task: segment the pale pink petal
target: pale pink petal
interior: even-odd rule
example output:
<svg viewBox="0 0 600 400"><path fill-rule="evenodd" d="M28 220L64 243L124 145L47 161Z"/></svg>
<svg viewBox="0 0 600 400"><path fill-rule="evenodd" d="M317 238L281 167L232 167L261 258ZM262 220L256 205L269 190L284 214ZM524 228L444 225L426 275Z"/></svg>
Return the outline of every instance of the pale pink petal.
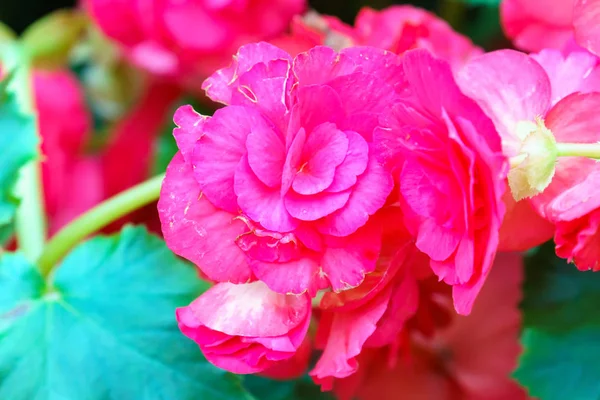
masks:
<svg viewBox="0 0 600 400"><path fill-rule="evenodd" d="M531 55L545 70L549 78L552 89L552 105L556 104L560 100L570 94L577 92L587 93L600 90L600 79L596 79L596 75L600 75L600 67L597 66L598 59L590 53L583 51L577 51L564 55L561 51L553 49L544 49L539 53Z"/></svg>
<svg viewBox="0 0 600 400"><path fill-rule="evenodd" d="M288 192L285 197L285 207L291 216L303 221L314 221L327 216L344 207L349 201L351 194L350 190L334 193L324 192L312 195L302 195L292 191Z"/></svg>
<svg viewBox="0 0 600 400"><path fill-rule="evenodd" d="M233 61L229 67L221 69L216 72L203 83L202 89L205 90L208 97L217 102L229 104L232 98L233 90L237 88L237 77L250 70L254 65L280 59L292 61L290 55L275 46L264 42L244 45L239 49L237 54L233 57Z"/></svg>
<svg viewBox="0 0 600 400"><path fill-rule="evenodd" d="M273 337L286 334L296 326L303 324L310 310L310 298L306 295L287 295L274 292L263 283L257 282L243 284L219 283L212 287L186 307L190 310L197 322L213 330L234 336L255 337Z"/></svg>
<svg viewBox="0 0 600 400"><path fill-rule="evenodd" d="M279 188L272 189L262 183L256 176L251 169L246 156L244 156L238 166L235 172L234 189L237 196L237 203L240 209L249 217L254 221L258 222L266 229L277 232L288 232L293 230L298 225L298 221L293 218L287 210L284 204L284 200L281 196Z"/></svg>
<svg viewBox="0 0 600 400"><path fill-rule="evenodd" d="M306 195L310 195L318 193L329 187L333 181L336 172L336 168L344 161L348 150L349 140L345 133L336 129L335 125L330 123L325 123L318 126L309 134L304 146L302 159L306 161L301 165L292 184L292 188L299 194Z"/></svg>
<svg viewBox="0 0 600 400"><path fill-rule="evenodd" d="M573 21L576 39L579 44L593 53L600 56L600 1L596 0L577 0L575 3Z"/></svg>
<svg viewBox="0 0 600 400"><path fill-rule="evenodd" d="M247 264L245 255L234 242L235 238L245 232L247 228L242 222L235 219L235 215L215 208L201 193L197 183L194 178L191 166L185 163L182 154L178 153L170 163L162 187L158 207L164 237L169 248L175 253L193 262L211 279L216 281L240 283L252 280L252 274Z"/></svg>
<svg viewBox="0 0 600 400"><path fill-rule="evenodd" d="M177 127L173 131L173 135L175 138L178 147L186 162L191 163L191 158L196 142L203 136L204 125L209 118L196 112L191 105L185 105L178 108L175 113L173 119Z"/></svg>
<svg viewBox="0 0 600 400"><path fill-rule="evenodd" d="M246 145L248 162L252 170L261 181L266 185L272 188L281 186L283 168L286 157L285 146L283 139L277 132L265 125L259 125L252 128L252 132L247 136Z"/></svg>
<svg viewBox="0 0 600 400"><path fill-rule="evenodd" d="M362 136L352 131L346 131L345 133L349 141L348 151L343 162L336 168L333 182L327 187L326 191L331 192L337 192L345 190L353 186L357 181L357 177L365 171L368 163L369 152L369 148L368 144Z"/></svg>
<svg viewBox="0 0 600 400"><path fill-rule="evenodd" d="M239 162L246 152L246 141L249 134L253 132L264 132L272 130L272 126L265 120L259 112L252 108L237 106L229 106L218 110L214 114L204 125L204 134L195 147L192 157L192 163L195 167L194 174L205 196L216 206L227 211L234 213L238 211L238 207L234 190L234 175Z"/></svg>
<svg viewBox="0 0 600 400"><path fill-rule="evenodd" d="M334 236L346 236L351 234L366 223L369 218L373 214L384 205L393 188L393 178L375 158L371 153L370 155L369 162L365 171L358 179L357 183L352 189L352 193L345 207L327 216L319 223L318 228L320 232L326 234Z"/></svg>
<svg viewBox="0 0 600 400"><path fill-rule="evenodd" d="M535 61L526 54L511 50L500 50L483 55L472 60L463 68L458 76L458 83L462 91L468 96L474 99L491 119L502 138L504 153L509 156L516 155L520 147L520 141L516 134L516 126L519 121L533 121L536 116L544 116L550 107L551 101L551 87L550 82L543 68Z"/></svg>

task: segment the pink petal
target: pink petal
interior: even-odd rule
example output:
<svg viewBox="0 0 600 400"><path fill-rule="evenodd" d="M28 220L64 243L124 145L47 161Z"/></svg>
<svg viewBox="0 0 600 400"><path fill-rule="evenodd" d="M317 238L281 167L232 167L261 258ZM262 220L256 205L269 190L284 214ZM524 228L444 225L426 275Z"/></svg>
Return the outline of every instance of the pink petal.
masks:
<svg viewBox="0 0 600 400"><path fill-rule="evenodd" d="M254 274L262 281L266 283L270 289L279 293L300 294L307 292L311 297L315 296L318 291L329 287L327 280L320 273L319 261L316 255L308 253L295 260L282 263L271 263L253 260L250 265Z"/></svg>
<svg viewBox="0 0 600 400"><path fill-rule="evenodd" d="M600 94L599 92L585 94L575 93L563 99L551 109L546 118L546 125L554 134L558 142L592 143L600 141L600 112L598 112L600 105Z"/></svg>
<svg viewBox="0 0 600 400"><path fill-rule="evenodd" d="M234 175L239 162L246 152L246 141L249 134L253 132L266 132L274 128L265 120L259 112L252 108L237 106L229 106L216 111L213 117L204 124L204 135L197 143L192 156L192 162L195 167L194 174L205 196L216 206L230 212L238 212L238 207L234 190Z"/></svg>
<svg viewBox="0 0 600 400"><path fill-rule="evenodd" d="M596 0L577 0L575 3L573 23L574 25L576 39L579 44L593 53L600 56L600 1Z"/></svg>
<svg viewBox="0 0 600 400"><path fill-rule="evenodd" d="M377 75L372 75L360 72L356 72L348 75L337 77L329 82L328 86L334 89L338 94L347 115L351 115L360 112L380 112L393 102L397 96L392 87L385 82Z"/></svg>
<svg viewBox="0 0 600 400"><path fill-rule="evenodd" d="M280 59L254 65L251 69L239 77L237 90L233 92L230 104L241 105L257 108L260 112L274 124L275 124L282 133L287 125L288 99L293 80L290 76L291 62L287 60Z"/></svg>
<svg viewBox="0 0 600 400"><path fill-rule="evenodd" d="M324 192L312 195L302 195L292 191L288 192L285 197L285 207L291 216L303 221L314 221L329 215L345 206L348 202L351 195L351 190L334 193Z"/></svg>
<svg viewBox="0 0 600 400"><path fill-rule="evenodd" d="M356 358L360 353L365 343L375 330L378 322L386 310L391 293L389 289L381 293L365 306L352 311L346 312L333 313L322 319L321 325L328 324L324 326L319 326L319 330L328 329L329 333L322 355L313 370L309 373L318 384L323 381L327 382L328 378L345 378L356 372L358 365Z"/></svg>
<svg viewBox="0 0 600 400"><path fill-rule="evenodd" d="M516 47L529 51L539 51L545 48L553 48L562 49L565 44L572 36L573 0L540 0L533 2L526 0L505 0L500 3L501 21L505 32L509 38L513 39Z"/></svg>
<svg viewBox="0 0 600 400"><path fill-rule="evenodd" d="M510 191L506 191L503 198L506 208L506 213L500 231L499 251L525 251L541 244L552 238L554 231L554 224L539 215L535 210L531 202L527 200L516 202L513 197Z"/></svg>
<svg viewBox="0 0 600 400"><path fill-rule="evenodd" d="M307 52L299 54L294 61L293 70L301 86L316 85L321 85L325 84L336 77L346 75L355 71L355 63L349 58L343 54L339 54L329 47L321 46L316 46Z"/></svg>
<svg viewBox="0 0 600 400"><path fill-rule="evenodd" d="M376 266L377 259L381 249L381 239L382 233L380 228L375 224L367 224L352 234L343 238L331 237L325 237L326 248L321 261L322 275L328 279L334 292L338 292L350 289L357 286L363 282L365 275L374 271Z"/></svg>
<svg viewBox="0 0 600 400"><path fill-rule="evenodd" d="M298 226L298 221L293 218L287 210L284 204L284 200L281 196L279 188L272 189L262 183L256 176L251 169L248 163L248 158L244 156L236 169L234 185L235 193L238 197L237 201L240 209L249 217L253 220L261 224L265 229L276 232L290 232Z"/></svg>
<svg viewBox="0 0 600 400"><path fill-rule="evenodd" d="M590 270L596 271L600 270L600 208L583 217L568 221L559 220L556 225L556 233L555 237L556 249L556 254L560 257L567 259L570 262L574 262L578 269L583 271Z"/></svg>
<svg viewBox="0 0 600 400"><path fill-rule="evenodd" d="M446 228L438 224L431 219L427 219L419 226L419 233L416 242L416 246L435 261L444 261L455 252L461 240L460 234L451 228Z"/></svg>
<svg viewBox="0 0 600 400"><path fill-rule="evenodd" d="M229 67L221 69L216 72L203 83L202 89L206 91L207 96L214 101L226 104L230 104L234 88L237 90L237 78L249 70L255 65L261 63L265 63L272 60L287 60L291 61L291 56L284 51L270 44L263 42L243 45L234 57L232 63Z"/></svg>
<svg viewBox="0 0 600 400"><path fill-rule="evenodd" d="M329 122L335 123L341 121L344 117L344 110L342 105L342 101L336 92L329 86L314 86L300 87L297 92L297 104L293 111L291 127L294 135L300 128L304 128L309 135L317 126Z"/></svg>
<svg viewBox="0 0 600 400"><path fill-rule="evenodd" d="M282 175L282 183L280 192L282 196L288 192L292 185L293 181L300 166L303 150L306 140L306 132L304 128L300 128L300 130L294 134L291 140L284 164Z"/></svg>
<svg viewBox="0 0 600 400"><path fill-rule="evenodd" d="M393 180L391 176L375 159L371 152L366 171L358 179L357 183L352 189L352 193L345 207L327 216L319 223L318 228L321 233L334 236L346 236L351 234L366 223L370 216L372 215L384 205L393 188Z"/></svg>
<svg viewBox="0 0 600 400"><path fill-rule="evenodd" d="M196 323L203 325L211 329L228 335L248 337L273 337L287 334L291 329L304 323L310 313L310 298L306 295L297 296L281 294L271 291L262 281L244 284L218 283L200 296L187 307L191 312Z"/></svg>
<svg viewBox="0 0 600 400"><path fill-rule="evenodd" d="M191 166L185 163L182 154L178 153L169 164L158 204L158 209L164 237L169 248L175 253L193 262L211 279L217 281L228 281L236 283L246 282L252 279L252 274L246 262L245 255L234 242L235 238L244 233L247 229L243 223L235 219L235 215L215 208L208 200L201 195L198 185L194 178Z"/></svg>
<svg viewBox="0 0 600 400"><path fill-rule="evenodd" d="M326 189L327 192L337 192L345 190L355 185L359 176L367 169L369 149L368 144L362 136L352 131L346 131L345 134L349 141L347 153L342 163L336 168L333 182Z"/></svg>
<svg viewBox="0 0 600 400"><path fill-rule="evenodd" d="M543 68L535 61L525 54L511 50L499 50L481 56L470 61L461 71L458 78L458 82L461 89L466 95L474 99L484 111L492 120L502 139L505 154L509 156L516 155L520 146L520 141L516 135L516 126L519 121L533 121L536 116L544 116L550 106L551 94L551 87L550 82Z"/></svg>
<svg viewBox="0 0 600 400"><path fill-rule="evenodd" d="M329 123L325 123L316 127L308 136L303 149L303 157L305 164L301 166L294 179L292 187L297 194L310 195L318 193L329 187L333 181L337 167L344 161L348 150L349 140L345 133L336 129L334 124Z"/></svg>
<svg viewBox="0 0 600 400"><path fill-rule="evenodd" d="M280 187L282 179L282 173L286 156L285 145L281 136L272 129L265 125L259 126L253 127L252 132L247 137L246 143L248 162L252 170L263 183L271 188Z"/></svg>
<svg viewBox="0 0 600 400"><path fill-rule="evenodd" d="M191 163L191 159L195 145L200 138L202 137L205 123L209 120L209 117L204 116L196 112L191 105L185 105L178 108L175 113L173 119L177 127L172 131L179 149L186 162Z"/></svg>
<svg viewBox="0 0 600 400"><path fill-rule="evenodd" d="M391 52L383 50L378 46L369 47L353 46L341 50L340 55L346 56L352 60L356 65L356 71L375 76L386 84L392 87L395 91L400 92L405 84L405 78L402 63L402 58Z"/></svg>
<svg viewBox="0 0 600 400"><path fill-rule="evenodd" d="M550 80L552 88L552 105L556 104L560 100L570 94L577 92L587 93L600 90L600 67L597 67L597 58L585 51L575 51L565 56L561 51L553 49L544 49L539 53L531 55L545 70Z"/></svg>

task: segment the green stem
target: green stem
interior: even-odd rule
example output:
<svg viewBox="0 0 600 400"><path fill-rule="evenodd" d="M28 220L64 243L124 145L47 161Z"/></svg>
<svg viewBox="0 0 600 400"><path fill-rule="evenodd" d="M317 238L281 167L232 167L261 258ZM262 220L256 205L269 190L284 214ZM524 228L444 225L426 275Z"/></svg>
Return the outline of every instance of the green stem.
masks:
<svg viewBox="0 0 600 400"><path fill-rule="evenodd" d="M114 196L85 213L60 230L48 243L37 263L43 276L47 277L51 272L56 264L76 245L85 238L131 212L144 206L158 199L162 181L165 175L159 175Z"/></svg>
<svg viewBox="0 0 600 400"><path fill-rule="evenodd" d="M557 143L558 157L583 157L595 159L600 160L600 143Z"/></svg>
<svg viewBox="0 0 600 400"><path fill-rule="evenodd" d="M15 215L15 233L19 248L26 258L33 262L39 257L44 247L46 236L46 223L43 196L43 188L41 183L40 156L20 169L20 175L16 185L16 192L21 201ZM2 61L7 71L14 71L15 75L9 84L16 94L20 110L24 114L36 114L32 96L33 92L29 60L17 42L2 44ZM39 133L38 121L35 115L35 130Z"/></svg>

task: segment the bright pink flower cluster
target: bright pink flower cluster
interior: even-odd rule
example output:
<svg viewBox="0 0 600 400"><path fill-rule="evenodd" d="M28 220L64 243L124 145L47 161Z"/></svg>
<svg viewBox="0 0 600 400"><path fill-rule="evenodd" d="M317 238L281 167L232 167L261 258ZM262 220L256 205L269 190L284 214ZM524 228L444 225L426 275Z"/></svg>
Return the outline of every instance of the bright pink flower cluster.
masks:
<svg viewBox="0 0 600 400"><path fill-rule="evenodd" d="M82 0L101 30L123 48L127 57L134 63L155 75L177 80L189 88L199 88L200 82L217 69L227 65L231 57L241 45L255 41L270 39L284 32L293 16L304 11L306 0L189 0L147 1L133 0L129 1L115 0Z"/></svg>
<svg viewBox="0 0 600 400"><path fill-rule="evenodd" d="M290 35L280 37L271 42L293 54L307 50L318 45L325 45L338 49L354 46L371 46L381 48L399 54L412 49L422 48L430 51L434 56L446 60L455 68L462 66L468 60L482 53L481 49L476 46L466 37L454 31L448 23L428 11L408 5L392 6L380 11L365 7L358 14L353 27L345 24L335 17L310 14L303 17L296 17L293 21Z"/></svg>
<svg viewBox="0 0 600 400"><path fill-rule="evenodd" d="M287 360L292 369L306 367L305 337L310 321L319 322L315 346L324 350L311 375L326 388L358 371L357 359L363 348L390 348L395 355L403 345L408 321L416 317L422 295L420 286L434 274L442 281L440 288L450 287L456 311L467 315L490 272L495 257L504 210L502 199L507 168L499 134L481 108L459 90L449 64L432 56L427 50L409 50L402 56L374 47L350 47L337 52L321 45L294 57L270 44L260 43L241 47L230 67L218 71L203 83L209 97L226 105L209 118L198 114L188 105L176 111L174 135L180 150L169 165L158 203L165 241L173 251L195 263L207 278L218 283L177 315L182 332L197 342L210 362L236 373L270 372L274 364Z"/></svg>

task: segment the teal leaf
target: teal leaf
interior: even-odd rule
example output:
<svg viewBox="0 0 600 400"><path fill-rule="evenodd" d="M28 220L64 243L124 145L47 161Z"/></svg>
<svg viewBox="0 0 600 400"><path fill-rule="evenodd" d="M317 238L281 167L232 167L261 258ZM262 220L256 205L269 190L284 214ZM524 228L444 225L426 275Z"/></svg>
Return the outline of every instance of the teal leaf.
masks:
<svg viewBox="0 0 600 400"><path fill-rule="evenodd" d="M525 286L525 297L522 307L524 314L524 331L522 337L522 342L524 349L518 368L514 375L529 391L532 396L546 400L583 399L600 399L600 314L597 309L600 302L600 274L592 272L583 272L554 256L553 246L549 245L530 255L527 267L527 278Z"/></svg>
<svg viewBox="0 0 600 400"><path fill-rule="evenodd" d="M179 332L175 318L175 308L187 304L207 288L207 283L200 280L194 268L171 253L162 240L146 232L144 228L126 227L119 235L95 238L78 246L57 268L49 283L45 284L36 269L19 254L5 254L0 263L0 385L0 400L159 400L198 400L203 399L228 400L251 399L241 384L240 378L214 367L205 360L197 346Z"/></svg>
<svg viewBox="0 0 600 400"><path fill-rule="evenodd" d="M19 74L7 74L0 84L0 241L6 240L12 229L12 221L18 205L18 200L14 193L14 188L20 169L30 161L36 159L39 140L36 131L35 115L25 114L21 111L19 102L13 90L12 80L17 78Z"/></svg>

